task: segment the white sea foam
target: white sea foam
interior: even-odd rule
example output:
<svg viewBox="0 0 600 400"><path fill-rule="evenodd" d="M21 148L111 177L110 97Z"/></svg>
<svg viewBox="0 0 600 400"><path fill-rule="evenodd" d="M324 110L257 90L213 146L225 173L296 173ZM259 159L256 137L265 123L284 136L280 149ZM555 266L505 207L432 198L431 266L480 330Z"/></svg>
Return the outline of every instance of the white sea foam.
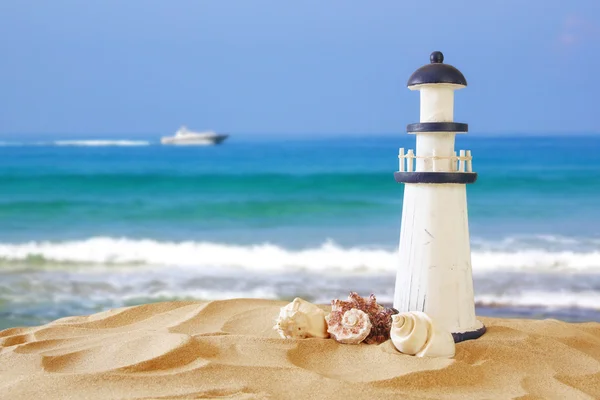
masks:
<svg viewBox="0 0 600 400"><path fill-rule="evenodd" d="M586 308L600 310L600 293L591 291L582 292L552 291L554 292L536 291L527 291L516 294L502 294L498 295L492 294L483 294L475 296L475 300L478 305L489 306L537 307L554 308Z"/></svg>
<svg viewBox="0 0 600 400"><path fill-rule="evenodd" d="M294 250L267 243L244 246L219 243L186 241L182 242L164 242L147 239L141 240L122 238L98 237L79 241L55 242L35 242L12 244L0 243L0 260L20 262L35 259L39 262L55 263L106 264L132 265L137 264L211 268L218 267L230 267L258 271L283 271L291 269L314 271L338 271L372 273L394 273L397 261L396 252L386 249L362 248L358 247L344 248L332 242L327 242L318 247ZM553 272L600 272L600 251L555 251L530 249L514 251L473 251L472 262L475 274L501 270Z"/></svg>
<svg viewBox="0 0 600 400"><path fill-rule="evenodd" d="M525 291L520 293L506 294L475 294L475 301L478 306L497 307L536 307L547 309L581 308L595 310L600 310L600 301L598 292L589 291L585 292L553 291ZM252 298L279 299L278 294L270 287L247 290L227 290L210 288L165 290L149 293L142 292L126 295L119 299L127 301L134 301L139 298L159 300L173 298L185 298L209 300L215 300L237 298ZM378 292L377 299L380 304L393 304L393 293ZM318 293L309 293L314 296L313 302L320 304L330 304L331 298Z"/></svg>
<svg viewBox="0 0 600 400"><path fill-rule="evenodd" d="M255 298L277 300L279 296L270 288L258 288L246 290L229 290L202 288L200 289L192 289L164 290L150 293L144 292L133 293L122 296L118 298L123 302L134 301L141 298L146 299L158 300L174 298L181 299L221 300L225 299L244 298Z"/></svg>
<svg viewBox="0 0 600 400"><path fill-rule="evenodd" d="M12 147L33 146L48 146L53 145L53 142L42 142L38 141L34 142L14 142L0 141L0 147Z"/></svg>
<svg viewBox="0 0 600 400"><path fill-rule="evenodd" d="M150 142L141 140L61 140L53 142L54 145L59 146L146 146L150 144Z"/></svg>

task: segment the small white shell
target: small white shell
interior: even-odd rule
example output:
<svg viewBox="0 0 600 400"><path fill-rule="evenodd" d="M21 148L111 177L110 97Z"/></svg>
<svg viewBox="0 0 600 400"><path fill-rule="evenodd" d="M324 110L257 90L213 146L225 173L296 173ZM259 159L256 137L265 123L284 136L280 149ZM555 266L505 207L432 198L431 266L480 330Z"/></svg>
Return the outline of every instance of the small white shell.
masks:
<svg viewBox="0 0 600 400"><path fill-rule="evenodd" d="M336 341L345 344L358 344L364 340L370 333L372 325L368 314L358 309L353 308L345 312L341 318L336 321L332 318L333 313L328 315L326 318L328 326L328 331Z"/></svg>
<svg viewBox="0 0 600 400"><path fill-rule="evenodd" d="M414 311L397 314L392 316L392 326L390 334L391 339L397 350L403 353L420 357L435 357L452 358L455 354L455 343L450 332L440 328L436 325L428 315L422 312Z"/></svg>
<svg viewBox="0 0 600 400"><path fill-rule="evenodd" d="M324 311L315 305L300 298L295 298L291 303L281 308L279 316L274 327L282 338L290 339L295 338L301 339L314 337L317 338L328 338L327 328Z"/></svg>

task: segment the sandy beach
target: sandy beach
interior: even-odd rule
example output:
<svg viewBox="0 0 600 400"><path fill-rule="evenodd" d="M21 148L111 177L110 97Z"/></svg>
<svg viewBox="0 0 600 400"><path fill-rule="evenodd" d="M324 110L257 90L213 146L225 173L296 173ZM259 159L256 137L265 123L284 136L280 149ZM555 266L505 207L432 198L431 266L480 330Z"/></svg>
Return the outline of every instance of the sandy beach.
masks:
<svg viewBox="0 0 600 400"><path fill-rule="evenodd" d="M237 299L211 302L165 302L112 310L88 316L64 318L40 327L6 329L0 333L0 399L199 399L203 398L268 399L509 399L595 399L600 398L600 323L571 324L555 320L526 320L481 318L489 330L480 340L458 343L455 359L422 359L398 353L390 341L377 345L341 345L330 339L287 340L279 338L272 328L274 320L284 302L252 299Z"/></svg>

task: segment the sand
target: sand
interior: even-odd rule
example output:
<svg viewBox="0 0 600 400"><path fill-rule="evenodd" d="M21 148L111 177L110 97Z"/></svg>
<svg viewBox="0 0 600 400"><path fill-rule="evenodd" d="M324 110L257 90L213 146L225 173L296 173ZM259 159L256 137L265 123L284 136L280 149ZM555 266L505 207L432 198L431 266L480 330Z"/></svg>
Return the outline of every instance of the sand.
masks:
<svg viewBox="0 0 600 400"><path fill-rule="evenodd" d="M457 344L456 356L453 360L416 358L398 353L390 341L377 345L343 345L329 339L288 340L279 338L272 328L274 319L285 302L250 299L236 299L227 301L158 303L108 311L89 316L64 318L40 327L8 329L0 332L0 399L9 399L292 399L600 399L600 323L571 324L554 320L526 320L481 318L489 330L481 339Z"/></svg>

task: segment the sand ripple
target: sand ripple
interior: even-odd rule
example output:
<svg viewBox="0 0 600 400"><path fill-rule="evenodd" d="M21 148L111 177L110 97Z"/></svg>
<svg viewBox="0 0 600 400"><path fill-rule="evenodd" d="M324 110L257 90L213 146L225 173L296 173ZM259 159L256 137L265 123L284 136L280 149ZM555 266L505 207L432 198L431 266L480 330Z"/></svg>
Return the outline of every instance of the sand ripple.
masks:
<svg viewBox="0 0 600 400"><path fill-rule="evenodd" d="M389 341L380 345L341 345L329 339L285 340L278 337L272 327L282 302L251 299L204 302L175 302L151 304L107 311L89 316L64 318L40 327L8 329L0 332L0 399L201 399L205 398L242 399L479 399L539 398L600 399L600 323L570 324L554 320L508 320L483 318L489 330L481 339L458 344L455 359L422 359L399 354Z"/></svg>

